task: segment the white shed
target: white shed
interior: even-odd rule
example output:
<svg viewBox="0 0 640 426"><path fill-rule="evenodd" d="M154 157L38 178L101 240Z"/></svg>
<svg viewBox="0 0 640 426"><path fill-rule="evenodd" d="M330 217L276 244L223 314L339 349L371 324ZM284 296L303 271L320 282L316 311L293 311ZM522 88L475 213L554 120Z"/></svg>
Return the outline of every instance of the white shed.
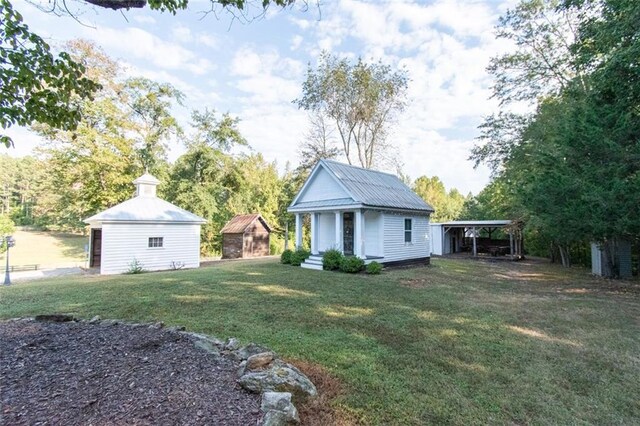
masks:
<svg viewBox="0 0 640 426"><path fill-rule="evenodd" d="M309 215L311 227L311 256L301 265L306 268L322 270L322 254L329 249L338 249L346 255L358 256L368 263L375 261L388 265L410 264L426 264L430 261L429 218L433 209L394 175L361 168L328 160L320 160L287 210L296 215L296 246L301 248L303 215Z"/></svg>
<svg viewBox="0 0 640 426"><path fill-rule="evenodd" d="M136 196L133 198L84 220L90 225L90 267L100 267L100 274L118 274L126 272L131 269L132 264L136 263L145 270L151 271L200 267L200 227L206 220L157 197L156 188L160 182L150 174L145 174L133 182L136 186Z"/></svg>

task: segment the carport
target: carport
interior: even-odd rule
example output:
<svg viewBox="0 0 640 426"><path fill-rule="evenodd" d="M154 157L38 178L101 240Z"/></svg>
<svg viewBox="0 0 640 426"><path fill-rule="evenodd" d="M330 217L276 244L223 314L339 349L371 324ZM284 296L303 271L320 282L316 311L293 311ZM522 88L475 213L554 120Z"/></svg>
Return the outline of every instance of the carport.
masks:
<svg viewBox="0 0 640 426"><path fill-rule="evenodd" d="M466 220L440 223L434 223L430 224L432 254L440 255L463 252L470 252L474 257L483 252L494 257L508 255L513 259L522 257L522 222L507 220ZM508 235L508 239L502 238L493 238L497 230L503 230L504 234Z"/></svg>

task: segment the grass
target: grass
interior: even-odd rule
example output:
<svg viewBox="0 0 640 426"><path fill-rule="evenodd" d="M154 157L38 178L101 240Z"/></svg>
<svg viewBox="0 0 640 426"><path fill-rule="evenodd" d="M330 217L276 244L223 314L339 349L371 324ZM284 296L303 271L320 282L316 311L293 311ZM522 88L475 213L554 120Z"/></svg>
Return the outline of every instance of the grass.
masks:
<svg viewBox="0 0 640 426"><path fill-rule="evenodd" d="M326 400L335 422L374 424L640 424L640 292L636 283L619 284L592 278L582 269L565 270L545 263L489 263L466 260L436 259L431 267L387 271L378 276L354 275L313 271L279 264L272 260L230 262L199 270L146 274L134 276L60 278L0 288L0 317L5 318L55 312L70 312L86 318L96 315L139 321L164 321L169 325L184 325L190 330L265 344L286 357L299 360L308 368L324 372L342 389Z"/></svg>
<svg viewBox="0 0 640 426"><path fill-rule="evenodd" d="M52 267L75 266L84 266L85 262L85 257L84 246L89 242L88 237L79 235L53 232L37 231L29 231L18 229L13 235L16 241L16 246L10 250L10 261L11 265L29 265L38 264L41 268ZM3 253L0 257L0 270L4 270L6 256Z"/></svg>

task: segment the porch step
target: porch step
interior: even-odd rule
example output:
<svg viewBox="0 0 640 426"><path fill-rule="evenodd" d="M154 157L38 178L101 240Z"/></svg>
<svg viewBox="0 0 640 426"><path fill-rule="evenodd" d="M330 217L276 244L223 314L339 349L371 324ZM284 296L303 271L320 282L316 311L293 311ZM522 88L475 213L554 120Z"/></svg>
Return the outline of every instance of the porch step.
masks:
<svg viewBox="0 0 640 426"><path fill-rule="evenodd" d="M308 269L320 270L324 269L323 268L322 256L316 255L312 255L304 261L301 265L301 267Z"/></svg>
<svg viewBox="0 0 640 426"><path fill-rule="evenodd" d="M301 267L307 269L319 270L323 270L323 268L322 264L314 264L305 262L301 264Z"/></svg>

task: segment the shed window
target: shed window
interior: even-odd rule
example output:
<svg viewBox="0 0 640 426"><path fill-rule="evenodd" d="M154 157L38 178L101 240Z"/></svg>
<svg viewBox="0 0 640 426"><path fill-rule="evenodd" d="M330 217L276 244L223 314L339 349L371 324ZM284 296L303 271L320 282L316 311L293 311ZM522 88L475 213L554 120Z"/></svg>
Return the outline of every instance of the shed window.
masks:
<svg viewBox="0 0 640 426"><path fill-rule="evenodd" d="M148 247L151 248L159 248L163 247L163 237L150 237L148 241Z"/></svg>
<svg viewBox="0 0 640 426"><path fill-rule="evenodd" d="M405 243L411 243L412 241L412 219L408 218L404 220L404 239Z"/></svg>

